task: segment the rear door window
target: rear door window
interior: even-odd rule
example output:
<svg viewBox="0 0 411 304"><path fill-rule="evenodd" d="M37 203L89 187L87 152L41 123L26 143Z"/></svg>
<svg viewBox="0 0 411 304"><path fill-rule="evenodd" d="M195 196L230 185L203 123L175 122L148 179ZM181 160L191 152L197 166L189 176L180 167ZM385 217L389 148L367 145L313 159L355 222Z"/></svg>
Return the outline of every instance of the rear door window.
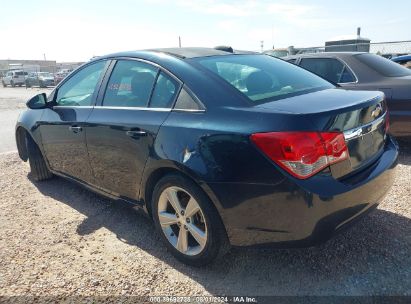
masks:
<svg viewBox="0 0 411 304"><path fill-rule="evenodd" d="M170 76L163 72L159 73L154 90L151 98L150 105L151 108L171 108L173 104L179 89L179 83L174 79Z"/></svg>
<svg viewBox="0 0 411 304"><path fill-rule="evenodd" d="M121 60L116 63L108 83L103 101L103 106L120 107L147 107L158 72L158 68L146 63L134 60Z"/></svg>
<svg viewBox="0 0 411 304"><path fill-rule="evenodd" d="M333 58L303 58L300 63L300 66L328 80L335 83L342 83L355 82L355 78L347 66L337 59Z"/></svg>

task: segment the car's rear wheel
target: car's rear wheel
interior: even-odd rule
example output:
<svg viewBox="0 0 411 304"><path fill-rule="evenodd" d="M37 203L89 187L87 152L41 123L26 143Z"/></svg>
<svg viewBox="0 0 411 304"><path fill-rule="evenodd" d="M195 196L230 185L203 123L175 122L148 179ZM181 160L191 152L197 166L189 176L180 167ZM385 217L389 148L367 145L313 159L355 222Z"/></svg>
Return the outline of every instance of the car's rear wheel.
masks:
<svg viewBox="0 0 411 304"><path fill-rule="evenodd" d="M30 135L26 133L26 143L28 155L29 162L32 176L36 181L40 181L49 179L53 177L53 175L48 169L43 156L39 148Z"/></svg>
<svg viewBox="0 0 411 304"><path fill-rule="evenodd" d="M229 245L225 230L220 218L216 210L209 199L201 189L190 180L182 176L173 174L174 175L167 175L158 182L154 189L152 204L152 210L156 228L162 237L171 253L179 260L187 264L195 266L199 266L207 264L214 260L217 256L222 255L229 249Z"/></svg>
<svg viewBox="0 0 411 304"><path fill-rule="evenodd" d="M15 87L15 85L13 81L11 81L10 84L12 87Z"/></svg>
<svg viewBox="0 0 411 304"><path fill-rule="evenodd" d="M2 82L3 87L7 87L6 83L3 81Z"/></svg>

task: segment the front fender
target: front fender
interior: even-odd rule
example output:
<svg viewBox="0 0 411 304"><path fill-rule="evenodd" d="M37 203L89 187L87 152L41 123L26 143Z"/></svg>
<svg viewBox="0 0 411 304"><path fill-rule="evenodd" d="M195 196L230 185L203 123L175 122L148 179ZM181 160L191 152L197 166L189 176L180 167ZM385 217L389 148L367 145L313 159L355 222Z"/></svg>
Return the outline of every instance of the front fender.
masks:
<svg viewBox="0 0 411 304"><path fill-rule="evenodd" d="M41 136L40 132L38 128L39 124L38 122L40 121L43 114L44 110L34 110L28 109L21 113L17 120L15 129L15 133L16 143L18 151L20 157L23 161L27 161L28 157L25 141L26 132L31 136L40 149L43 154L43 148L41 142Z"/></svg>

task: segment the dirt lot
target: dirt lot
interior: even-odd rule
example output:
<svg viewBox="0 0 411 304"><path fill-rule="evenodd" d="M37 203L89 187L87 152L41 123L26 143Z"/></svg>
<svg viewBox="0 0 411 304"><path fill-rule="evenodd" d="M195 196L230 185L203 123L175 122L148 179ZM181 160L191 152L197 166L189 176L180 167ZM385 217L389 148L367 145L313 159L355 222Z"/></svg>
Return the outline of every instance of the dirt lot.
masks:
<svg viewBox="0 0 411 304"><path fill-rule="evenodd" d="M21 162L16 153L0 153L0 295L224 295L411 295L411 143L401 143L401 153L395 185L377 210L351 229L319 247L306 249L280 250L233 250L224 259L206 268L197 269L182 265L172 258L153 230L153 226L149 220L125 206L111 202L60 178L40 183L33 182L30 177L28 164Z"/></svg>

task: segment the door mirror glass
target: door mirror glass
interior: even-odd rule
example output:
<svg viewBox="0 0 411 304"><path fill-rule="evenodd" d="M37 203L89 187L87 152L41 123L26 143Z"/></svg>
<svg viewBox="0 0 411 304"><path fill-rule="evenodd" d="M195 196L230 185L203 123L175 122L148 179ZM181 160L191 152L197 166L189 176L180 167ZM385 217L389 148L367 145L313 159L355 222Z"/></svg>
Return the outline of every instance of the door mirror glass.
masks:
<svg viewBox="0 0 411 304"><path fill-rule="evenodd" d="M33 109L43 109L47 107L47 98L45 93L41 93L33 97L29 100L28 100L26 104L28 108Z"/></svg>

